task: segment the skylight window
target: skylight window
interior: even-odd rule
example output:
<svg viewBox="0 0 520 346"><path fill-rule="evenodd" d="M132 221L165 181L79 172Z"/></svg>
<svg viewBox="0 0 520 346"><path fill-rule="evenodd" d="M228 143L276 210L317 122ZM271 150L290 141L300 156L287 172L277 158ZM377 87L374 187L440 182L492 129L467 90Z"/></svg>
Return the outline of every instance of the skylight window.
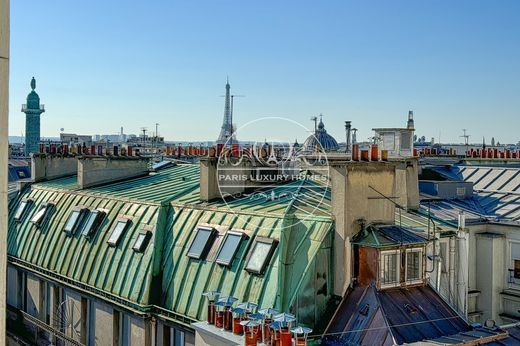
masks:
<svg viewBox="0 0 520 346"><path fill-rule="evenodd" d="M257 237L254 242L246 260L246 265L245 269L252 273L261 274L263 273L273 254L277 244L276 240L269 238Z"/></svg>
<svg viewBox="0 0 520 346"><path fill-rule="evenodd" d="M92 236L96 231L102 223L106 213L100 210L92 210L88 215L85 222L84 227L83 225L82 235L88 238L92 237Z"/></svg>
<svg viewBox="0 0 520 346"><path fill-rule="evenodd" d="M33 201L29 199L25 199L21 201L16 211L14 216L14 220L18 222L21 222L26 214L26 212L30 206L32 202Z"/></svg>
<svg viewBox="0 0 520 346"><path fill-rule="evenodd" d="M217 234L217 232L214 228L210 227L199 226L196 234L194 238L188 251L187 256L196 259L205 259L206 256Z"/></svg>
<svg viewBox="0 0 520 346"><path fill-rule="evenodd" d="M129 220L125 218L119 218L114 226L112 232L108 241L107 241L109 245L113 247L117 246L118 243L122 235L126 229L129 222Z"/></svg>
<svg viewBox="0 0 520 346"><path fill-rule="evenodd" d="M47 203L42 204L38 210L33 216L30 221L30 222L34 224L39 228L43 227L49 216L53 207L53 203L49 202L45 202Z"/></svg>
<svg viewBox="0 0 520 346"><path fill-rule="evenodd" d="M63 230L69 235L71 235L74 233L81 223L87 210L86 208L76 207L72 210L72 211L68 218Z"/></svg>
<svg viewBox="0 0 520 346"><path fill-rule="evenodd" d="M153 232L145 230L141 230L138 235L135 243L133 247L133 250L137 252L144 252L151 238Z"/></svg>
<svg viewBox="0 0 520 346"><path fill-rule="evenodd" d="M217 254L216 262L226 266L230 266L244 236L244 234L240 232L232 231L228 231Z"/></svg>

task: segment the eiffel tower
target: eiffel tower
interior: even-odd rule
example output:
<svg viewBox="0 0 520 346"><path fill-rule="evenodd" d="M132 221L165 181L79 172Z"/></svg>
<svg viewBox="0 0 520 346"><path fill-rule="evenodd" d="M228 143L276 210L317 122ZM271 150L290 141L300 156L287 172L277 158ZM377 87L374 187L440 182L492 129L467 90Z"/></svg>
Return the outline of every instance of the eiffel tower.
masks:
<svg viewBox="0 0 520 346"><path fill-rule="evenodd" d="M226 86L225 103L224 116L220 134L216 142L219 144L230 144L236 141L233 127L231 103L230 88L229 80L227 80Z"/></svg>

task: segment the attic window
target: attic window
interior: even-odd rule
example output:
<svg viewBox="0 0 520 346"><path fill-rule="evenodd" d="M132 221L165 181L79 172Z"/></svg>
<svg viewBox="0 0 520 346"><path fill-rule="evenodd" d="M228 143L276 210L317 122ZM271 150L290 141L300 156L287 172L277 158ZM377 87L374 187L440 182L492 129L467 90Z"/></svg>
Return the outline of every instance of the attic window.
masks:
<svg viewBox="0 0 520 346"><path fill-rule="evenodd" d="M422 282L422 248L415 248L413 249L407 249L406 252L405 266L406 270L405 275L405 281L408 283L418 283Z"/></svg>
<svg viewBox="0 0 520 346"><path fill-rule="evenodd" d="M87 210L86 208L76 207L72 210L72 211L67 221L63 230L69 235L72 235L81 223L85 214Z"/></svg>
<svg viewBox="0 0 520 346"><path fill-rule="evenodd" d="M400 277L400 254L399 250L391 250L387 251L381 251L380 256L380 284L381 288L394 287L399 285Z"/></svg>
<svg viewBox="0 0 520 346"><path fill-rule="evenodd" d="M208 253L215 238L218 232L214 228L210 227L203 226L199 226L196 234L194 238L188 251L187 256L196 259L204 259Z"/></svg>
<svg viewBox="0 0 520 346"><path fill-rule="evenodd" d="M246 260L246 265L245 270L252 273L261 274L263 273L273 254L278 242L274 239L261 237L256 237L251 249Z"/></svg>
<svg viewBox="0 0 520 346"><path fill-rule="evenodd" d="M133 247L133 250L137 252L144 252L151 238L152 234L152 232L147 230L140 230L135 243Z"/></svg>
<svg viewBox="0 0 520 346"><path fill-rule="evenodd" d="M105 214L106 213L100 210L91 210L86 219L86 221L83 227L82 234L84 236L88 238L90 238L96 231L103 221Z"/></svg>
<svg viewBox="0 0 520 346"><path fill-rule="evenodd" d="M38 210L33 216L30 221L30 222L34 224L39 228L40 228L45 225L45 223L50 214L52 209L54 205L52 202L45 202L47 203L42 204Z"/></svg>
<svg viewBox="0 0 520 346"><path fill-rule="evenodd" d="M26 212L32 203L32 200L28 199L25 199L21 201L15 213L14 218L15 221L20 222L22 221L26 213Z"/></svg>
<svg viewBox="0 0 520 346"><path fill-rule="evenodd" d="M117 221L107 242L109 246L116 247L122 235L126 229L129 222L129 220L125 218L119 218Z"/></svg>
<svg viewBox="0 0 520 346"><path fill-rule="evenodd" d="M244 236L243 232L228 231L217 254L216 262L226 266L230 266Z"/></svg>

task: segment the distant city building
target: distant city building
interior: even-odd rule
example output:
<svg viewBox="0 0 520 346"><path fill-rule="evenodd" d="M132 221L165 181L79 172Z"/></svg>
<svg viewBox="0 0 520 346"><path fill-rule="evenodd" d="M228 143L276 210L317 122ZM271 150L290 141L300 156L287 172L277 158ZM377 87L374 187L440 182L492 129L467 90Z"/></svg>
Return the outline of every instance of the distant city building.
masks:
<svg viewBox="0 0 520 346"><path fill-rule="evenodd" d="M45 112L44 105L40 104L40 100L39 95L35 92L36 84L35 78L33 77L30 84L32 90L27 97L27 103L22 105L21 111L26 114L26 122L25 133L26 139L25 144L25 153L27 157L31 153L38 152L38 147L40 139L40 115Z"/></svg>
<svg viewBox="0 0 520 346"><path fill-rule="evenodd" d="M90 145L92 142L92 136L90 135L82 135L66 133L60 133L60 141L61 143L70 144L81 144Z"/></svg>

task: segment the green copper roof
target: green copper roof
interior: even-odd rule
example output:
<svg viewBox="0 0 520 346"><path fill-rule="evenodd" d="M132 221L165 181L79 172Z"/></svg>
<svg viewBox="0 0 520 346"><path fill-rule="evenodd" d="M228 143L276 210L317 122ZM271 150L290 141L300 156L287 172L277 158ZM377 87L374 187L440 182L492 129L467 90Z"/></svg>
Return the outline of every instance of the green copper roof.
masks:
<svg viewBox="0 0 520 346"><path fill-rule="evenodd" d="M154 239L143 253L136 253L131 249L137 237L141 224L157 225L161 211L158 206L126 202L121 200L102 198L95 196L37 189L29 189L22 197L31 198L34 202L32 206L21 223L15 222L12 217L19 203L12 203L10 210L8 241L8 255L16 258L22 263L30 264L59 277L75 280L92 288L115 295L132 303L147 305L150 301L150 285L152 277L153 249ZM92 239L88 240L77 231L75 235L69 237L63 232L63 228L72 210L75 206L84 206L90 209L103 208L108 210L107 217ZM126 230L119 245L115 247L108 246L107 241L111 232L111 226L119 216L128 216L132 223ZM30 222L30 218L41 205L49 201L55 202L55 207L45 227L39 229Z"/></svg>
<svg viewBox="0 0 520 346"><path fill-rule="evenodd" d="M135 309L143 310L155 305L181 316L196 319L205 318L205 301L201 294L207 290L220 290L222 294L235 296L241 300L258 302L261 306L288 309L300 293L307 288L311 270L315 264L317 253L324 247L329 258L332 238L333 222L330 216L330 192L327 187L318 185L302 185L296 182L265 190L259 198L244 197L228 201L201 202L199 198L199 165L178 165L138 178L81 190L77 186L75 176L30 185L11 205L9 227L9 256L23 265L35 267L44 274L48 273L71 281L76 285L84 285L101 294L108 293L133 305ZM225 267L214 262L220 241L214 243L207 260L195 260L185 256L199 223L215 224L232 229L242 229L250 236L239 248L231 267ZM104 208L109 210L107 218L93 239L88 240L77 232L70 238L62 230L73 208L81 205L90 208ZM263 275L252 274L244 270L246 257L256 236L268 237L280 241ZM56 209L45 228L39 229L28 222L39 206L48 201L56 202ZM106 244L114 224L120 216L128 216L132 221L131 227L125 232L119 245L113 248ZM156 228L145 253L135 253L132 248L142 223ZM18 224L12 218L21 198L32 198L35 204L22 223ZM295 201L289 195L290 191L299 193ZM162 294L156 294L158 287L162 287Z"/></svg>
<svg viewBox="0 0 520 346"><path fill-rule="evenodd" d="M330 234L333 226L332 221L308 221L296 222L291 219L291 228L284 228L287 221L280 217L257 216L253 214L241 215L190 208L181 208L175 207L172 225L166 234L163 262L163 304L166 308L199 320L205 318L206 310L206 299L201 299L203 291L214 290L221 292L223 296L233 296L242 301L256 302L263 307L275 307L283 310L288 308L296 295L307 271L307 267L311 265L317 252ZM249 239L243 242L238 251L231 267L225 267L214 262L214 254L220 245L218 241L214 243L207 260L202 261L189 258L186 254L195 234L197 226L202 223L226 226L232 229L245 229L249 234ZM264 275L260 276L245 271L245 258L255 236L269 237L280 241ZM280 282L290 283L286 288Z"/></svg>

